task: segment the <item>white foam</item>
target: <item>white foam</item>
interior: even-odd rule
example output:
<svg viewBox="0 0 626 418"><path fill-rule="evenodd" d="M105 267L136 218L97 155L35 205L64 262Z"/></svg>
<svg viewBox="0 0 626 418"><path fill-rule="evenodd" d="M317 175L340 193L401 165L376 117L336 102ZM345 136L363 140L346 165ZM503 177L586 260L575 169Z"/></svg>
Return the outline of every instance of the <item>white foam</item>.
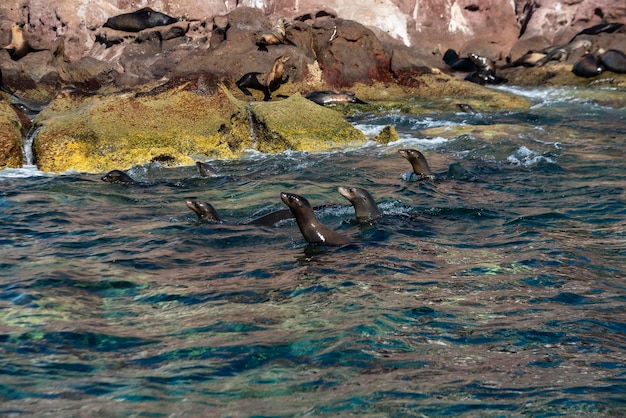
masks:
<svg viewBox="0 0 626 418"><path fill-rule="evenodd" d="M0 178L17 178L40 177L52 177L56 174L41 171L37 169L37 167L33 165L29 165L18 168L8 168L0 169Z"/></svg>
<svg viewBox="0 0 626 418"><path fill-rule="evenodd" d="M555 163L552 159L543 156L534 151L531 150L524 146L521 146L515 153L507 157L507 161L514 165L529 166L534 165L543 160L550 163Z"/></svg>

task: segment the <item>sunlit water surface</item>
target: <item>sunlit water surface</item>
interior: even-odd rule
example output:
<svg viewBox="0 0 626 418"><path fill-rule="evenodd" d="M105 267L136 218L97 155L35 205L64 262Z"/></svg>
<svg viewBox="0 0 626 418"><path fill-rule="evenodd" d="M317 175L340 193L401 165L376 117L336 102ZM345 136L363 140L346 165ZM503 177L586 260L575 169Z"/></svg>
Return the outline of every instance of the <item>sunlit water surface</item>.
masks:
<svg viewBox="0 0 626 418"><path fill-rule="evenodd" d="M575 92L537 90L524 92L537 103L527 111L479 115L455 114L365 116L352 120L357 127L372 135L389 123L397 128L402 140L385 146L373 143L358 149L322 154L250 155L240 161L210 161L220 175L203 179L193 167L163 168L155 164L130 170L140 185L105 184L97 174L44 174L31 167L0 172L0 415L77 416L396 416L614 416L626 414L626 145L626 111L577 98ZM282 190L304 195L314 204L339 203L318 213L320 220L355 240L342 248L307 247L293 219L268 228L244 224L257 216L285 207L278 196ZM352 207L336 192L339 185L363 186L373 194L386 216L372 225L357 225ZM397 153L402 148L422 149L440 180L433 182L411 182L408 162ZM448 140L423 134L426 128L495 125L504 135L462 135ZM226 221L220 224L201 224L184 203L189 197L211 202ZM459 162L469 173L465 179L446 179L448 164Z"/></svg>

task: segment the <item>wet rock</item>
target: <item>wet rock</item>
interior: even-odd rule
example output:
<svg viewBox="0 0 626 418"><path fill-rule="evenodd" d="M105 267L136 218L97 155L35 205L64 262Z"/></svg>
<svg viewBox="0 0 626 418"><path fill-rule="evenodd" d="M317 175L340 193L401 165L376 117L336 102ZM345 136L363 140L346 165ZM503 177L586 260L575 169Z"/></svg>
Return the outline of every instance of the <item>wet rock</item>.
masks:
<svg viewBox="0 0 626 418"><path fill-rule="evenodd" d="M15 112L8 103L0 100L0 168L12 167L13 168L21 167L23 164L22 150L23 144L23 138L21 130L21 124Z"/></svg>

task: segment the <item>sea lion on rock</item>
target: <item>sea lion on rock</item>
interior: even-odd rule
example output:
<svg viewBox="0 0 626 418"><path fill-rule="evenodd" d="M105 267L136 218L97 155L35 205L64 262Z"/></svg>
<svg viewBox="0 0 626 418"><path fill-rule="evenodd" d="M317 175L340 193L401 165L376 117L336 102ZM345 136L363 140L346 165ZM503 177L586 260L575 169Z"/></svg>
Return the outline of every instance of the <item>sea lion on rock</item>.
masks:
<svg viewBox="0 0 626 418"><path fill-rule="evenodd" d="M434 176L432 173L427 161L424 155L420 151L413 149L400 149L399 151L400 155L407 159L411 163L413 170L414 174L418 176L418 180L433 180Z"/></svg>
<svg viewBox="0 0 626 418"><path fill-rule="evenodd" d="M368 191L362 188L347 186L341 186L337 188L341 195L350 201L355 210L355 216L358 222L371 222L383 216L383 214L378 207L374 199Z"/></svg>
<svg viewBox="0 0 626 418"><path fill-rule="evenodd" d="M341 103L345 103L368 104L361 100L356 97L355 93L348 91L332 91L328 90L326 91L314 91L306 94L304 97L320 105L333 105Z"/></svg>
<svg viewBox="0 0 626 418"><path fill-rule="evenodd" d="M186 200L186 204L188 208L194 212L198 216L198 220L200 221L212 223L221 223L222 221L216 209L209 203L205 201L195 200Z"/></svg>
<svg viewBox="0 0 626 418"><path fill-rule="evenodd" d="M109 18L102 26L117 30L131 32L138 32L148 28L152 28L158 26L163 26L175 23L181 20L180 18L174 18L166 14L155 11L148 7L146 7L130 13L122 14Z"/></svg>
<svg viewBox="0 0 626 418"><path fill-rule="evenodd" d="M498 84L506 82L507 80L496 75L496 69L494 61L486 57L471 53L469 56L470 60L475 64L478 69L474 72L465 77L465 80L483 85L486 84Z"/></svg>
<svg viewBox="0 0 626 418"><path fill-rule="evenodd" d="M289 41L286 37L286 27L293 25L285 17L281 17L277 19L275 26L268 32L263 33L258 36L256 40L256 44L259 50L267 52L267 45L289 44L294 45L293 42Z"/></svg>
<svg viewBox="0 0 626 418"><path fill-rule="evenodd" d="M585 54L573 65L572 72L578 76L587 78L594 77L602 73L604 69L601 62L599 57L593 54Z"/></svg>
<svg viewBox="0 0 626 418"><path fill-rule="evenodd" d="M626 54L620 50L610 49L605 51L600 54L600 60L603 67L607 70L616 73L626 73Z"/></svg>
<svg viewBox="0 0 626 418"><path fill-rule="evenodd" d="M460 58L457 52L453 49L449 49L444 53L443 60L451 69L455 71L468 72L473 72L478 70L478 68L472 60L468 58Z"/></svg>
<svg viewBox="0 0 626 418"><path fill-rule="evenodd" d="M133 184L137 182L134 179L124 172L120 170L112 170L101 178L102 181L110 183Z"/></svg>
<svg viewBox="0 0 626 418"><path fill-rule="evenodd" d="M582 48L584 48L587 53L591 47L591 42L588 40L577 40L564 45L551 47L544 49L546 56L538 60L535 64L535 66L543 66L548 62L552 60L565 61L573 51Z"/></svg>
<svg viewBox="0 0 626 418"><path fill-rule="evenodd" d="M200 174L205 177L208 177L216 174L216 172L214 168L207 164L199 161L198 160L195 164Z"/></svg>
<svg viewBox="0 0 626 418"><path fill-rule="evenodd" d="M343 245L349 243L349 239L320 222L315 215L313 209L307 199L297 194L282 192L281 199L289 208L293 214L303 237L310 244L337 246Z"/></svg>
<svg viewBox="0 0 626 418"><path fill-rule="evenodd" d="M236 83L237 87L247 96L252 96L251 92L247 89L261 90L264 94L263 101L270 101L272 97L271 93L279 88L281 84L287 83L289 76L288 76L283 79L284 65L290 58L289 56L281 56L276 58L271 69L267 73L252 72L244 74Z"/></svg>
<svg viewBox="0 0 626 418"><path fill-rule="evenodd" d="M30 52L35 52L45 50L43 49L38 49L31 47L27 41L24 36L24 30L25 22L17 22L12 25L11 30L11 42L2 48L7 49L12 60L16 61L24 57Z"/></svg>
<svg viewBox="0 0 626 418"><path fill-rule="evenodd" d="M625 24L621 23L601 23L585 29L579 32L575 35L573 37L570 41L571 42L580 35L596 35L600 33L613 33L623 28Z"/></svg>

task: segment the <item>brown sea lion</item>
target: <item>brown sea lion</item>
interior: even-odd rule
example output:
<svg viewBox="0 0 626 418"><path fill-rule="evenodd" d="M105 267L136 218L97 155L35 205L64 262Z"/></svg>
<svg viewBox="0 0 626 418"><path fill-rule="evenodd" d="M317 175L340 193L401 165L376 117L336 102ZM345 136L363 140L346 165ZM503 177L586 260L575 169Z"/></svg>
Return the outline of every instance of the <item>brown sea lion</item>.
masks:
<svg viewBox="0 0 626 418"><path fill-rule="evenodd" d="M281 192L281 199L289 208L293 214L303 237L310 244L333 246L338 246L350 243L349 239L320 222L315 215L313 209L307 199L294 193Z"/></svg>
<svg viewBox="0 0 626 418"><path fill-rule="evenodd" d="M31 47L27 41L24 36L24 30L25 22L17 22L12 25L11 30L11 42L7 45L2 48L6 49L9 53L10 57L14 60L18 60L22 58L30 52L42 51L44 49L38 49Z"/></svg>
<svg viewBox="0 0 626 418"><path fill-rule="evenodd" d="M205 201L195 200L186 200L186 204L189 209L196 213L199 221L207 222L212 223L221 223L222 221L216 209L209 203Z"/></svg>
<svg viewBox="0 0 626 418"><path fill-rule="evenodd" d="M337 188L341 195L350 201L355 210L355 216L358 222L371 222L383 216L383 214L378 207L374 199L368 191L359 187L345 186L341 186Z"/></svg>
<svg viewBox="0 0 626 418"><path fill-rule="evenodd" d="M626 73L626 54L620 50L610 49L605 51L601 52L600 56L600 60L604 68L609 71L616 73Z"/></svg>
<svg viewBox="0 0 626 418"><path fill-rule="evenodd" d="M414 174L418 175L418 180L430 180L434 179L434 175L433 175L426 159L424 155L420 151L413 149L401 149L399 151L400 155L407 159L411 163L413 170Z"/></svg>
<svg viewBox="0 0 626 418"><path fill-rule="evenodd" d="M137 182L134 179L124 172L120 170L112 170L101 178L102 181L112 183L132 184Z"/></svg>
<svg viewBox="0 0 626 418"><path fill-rule="evenodd" d="M216 172L214 168L207 164L199 161L198 160L195 164L200 174L205 177L208 177L216 174Z"/></svg>
<svg viewBox="0 0 626 418"><path fill-rule="evenodd" d="M544 49L546 56L538 60L535 64L535 66L543 66L548 62L552 60L565 61L573 51L584 47L585 52L588 52L591 47L591 42L588 40L576 40L565 45L555 46Z"/></svg>
<svg viewBox="0 0 626 418"><path fill-rule="evenodd" d="M284 65L290 58L289 56L281 56L276 58L270 70L266 73L252 72L244 74L236 83L237 86L245 95L252 96L251 92L247 89L261 90L264 94L263 101L268 101L272 99L271 93L279 88L281 84L287 83L289 76L288 76L283 79Z"/></svg>
<svg viewBox="0 0 626 418"><path fill-rule="evenodd" d="M478 70L478 69L474 62L469 58L460 58L457 52L453 49L449 49L444 53L443 60L451 69L455 71L468 72L473 72Z"/></svg>
<svg viewBox="0 0 626 418"><path fill-rule="evenodd" d="M138 32L148 28L159 26L163 26L172 24L181 20L156 11L148 7L146 7L130 13L122 14L109 18L102 26L117 30L131 32Z"/></svg>
<svg viewBox="0 0 626 418"><path fill-rule="evenodd" d="M601 62L599 57L594 54L585 54L573 65L572 72L579 77L583 77L587 78L594 77L602 73L604 69Z"/></svg>
<svg viewBox="0 0 626 418"><path fill-rule="evenodd" d="M346 103L367 104L367 103L361 100L356 97L355 93L348 91L332 91L314 91L306 94L304 97L320 105L333 105L342 103Z"/></svg>
<svg viewBox="0 0 626 418"><path fill-rule="evenodd" d="M256 44L259 50L267 52L267 45L289 44L294 45L293 42L289 41L286 37L286 27L293 25L285 17L281 17L277 19L275 26L268 32L263 33L258 36L256 40Z"/></svg>

